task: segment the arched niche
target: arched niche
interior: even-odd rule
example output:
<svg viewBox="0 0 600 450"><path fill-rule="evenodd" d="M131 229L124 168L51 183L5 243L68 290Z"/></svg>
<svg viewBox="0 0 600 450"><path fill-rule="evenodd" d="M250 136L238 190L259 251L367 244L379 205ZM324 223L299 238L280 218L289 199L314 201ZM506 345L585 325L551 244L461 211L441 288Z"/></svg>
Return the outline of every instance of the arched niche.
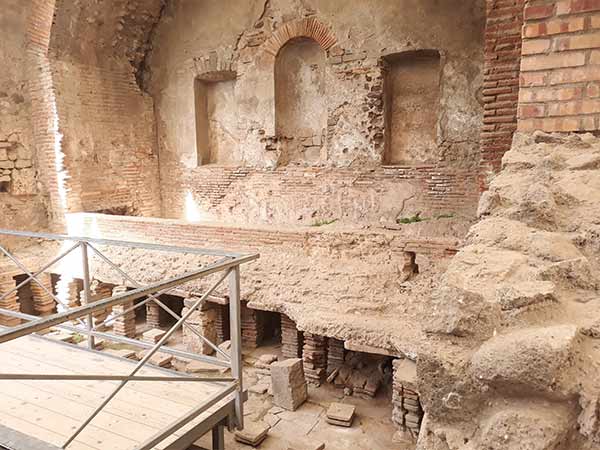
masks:
<svg viewBox="0 0 600 450"><path fill-rule="evenodd" d="M312 165L325 160L323 153L327 126L327 105L326 84L327 54L321 45L310 37L297 37L288 41L279 51L276 57L274 73L275 85L275 130L281 146L280 164L289 164Z"/></svg>

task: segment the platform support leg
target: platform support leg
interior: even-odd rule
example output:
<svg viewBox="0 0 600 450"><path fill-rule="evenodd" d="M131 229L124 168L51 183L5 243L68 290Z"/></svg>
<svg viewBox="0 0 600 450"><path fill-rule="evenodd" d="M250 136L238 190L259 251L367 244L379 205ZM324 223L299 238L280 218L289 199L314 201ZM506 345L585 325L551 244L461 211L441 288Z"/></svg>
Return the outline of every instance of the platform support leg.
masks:
<svg viewBox="0 0 600 450"><path fill-rule="evenodd" d="M224 426L222 423L215 426L212 430L212 450L225 450L224 430Z"/></svg>

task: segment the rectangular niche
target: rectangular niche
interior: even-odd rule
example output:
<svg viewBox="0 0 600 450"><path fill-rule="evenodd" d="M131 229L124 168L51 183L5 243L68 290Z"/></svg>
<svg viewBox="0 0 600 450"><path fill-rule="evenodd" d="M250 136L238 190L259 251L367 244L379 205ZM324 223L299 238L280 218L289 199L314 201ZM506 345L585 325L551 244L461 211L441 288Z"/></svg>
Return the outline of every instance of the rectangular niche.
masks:
<svg viewBox="0 0 600 450"><path fill-rule="evenodd" d="M239 150L237 134L238 125L237 106L235 95L236 74L231 72L221 73L209 79L196 79L194 88L195 94L195 103L197 146L198 165L214 164L225 165L234 165L239 163L241 159L238 154Z"/></svg>
<svg viewBox="0 0 600 450"><path fill-rule="evenodd" d="M437 156L437 145L441 68L439 52L432 50L420 50L389 55L384 58L387 69L384 88L385 96L386 145L383 163L394 165L414 165L435 161Z"/></svg>

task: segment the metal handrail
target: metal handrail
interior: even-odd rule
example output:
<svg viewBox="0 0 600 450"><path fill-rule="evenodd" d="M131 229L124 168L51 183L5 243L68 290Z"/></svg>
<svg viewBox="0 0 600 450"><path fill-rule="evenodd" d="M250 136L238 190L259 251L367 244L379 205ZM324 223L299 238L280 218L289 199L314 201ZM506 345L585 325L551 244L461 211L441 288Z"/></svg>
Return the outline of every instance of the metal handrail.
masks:
<svg viewBox="0 0 600 450"><path fill-rule="evenodd" d="M120 382L110 395L102 402L65 443L62 448L67 448L120 391L131 381L184 381L226 383L224 387L209 398L193 411L170 425L168 429L152 437L136 450L148 450L172 433L231 394L234 395L234 416L232 420L234 426L243 427L243 393L241 339L240 265L257 259L260 255L235 253L221 250L203 249L91 238L5 230L0 229L0 235L38 239L76 242L73 246L34 272L30 271L13 255L0 244L0 251L29 277L13 289L0 295L0 301L28 283L35 282L58 304L65 305L36 278L78 248L81 252L81 261L83 272L83 305L40 318L29 314L0 308L0 314L25 320L23 324L13 327L0 327L0 344L53 327L74 331L87 335L90 348L95 349L94 341L95 337L131 344L149 350L128 375L65 375L43 374L0 374L0 380L60 380L64 381L87 380L111 380ZM185 274L145 286L135 280L97 249L93 244L224 257L217 261ZM177 320L155 345L120 336L98 331L98 327L134 310L150 301L154 302ZM190 317L225 279L229 280L229 293L231 352L229 356L187 322ZM231 368L232 377L198 378L143 376L136 375L158 351L211 363L223 367ZM118 273L135 288L128 292L91 302L89 258L88 249ZM186 313L180 316L163 303L158 297L187 283L219 272L223 273L218 280L196 300ZM199 355L165 347L167 341L181 326L188 329L227 360L204 355ZM114 317L94 326L93 313L116 306L126 304L146 296L148 298ZM75 319L85 326L74 326L66 323ZM86 317L86 324L81 320Z"/></svg>

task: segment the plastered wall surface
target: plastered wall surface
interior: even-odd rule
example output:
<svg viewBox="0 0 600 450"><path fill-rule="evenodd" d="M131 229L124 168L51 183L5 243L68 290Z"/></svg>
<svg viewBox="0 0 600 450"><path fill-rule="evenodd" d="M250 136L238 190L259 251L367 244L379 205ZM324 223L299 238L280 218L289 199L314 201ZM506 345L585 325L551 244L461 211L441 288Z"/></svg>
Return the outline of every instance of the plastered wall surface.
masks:
<svg viewBox="0 0 600 450"><path fill-rule="evenodd" d="M47 224L45 200L42 194L44 190L38 182L38 168L30 118L31 110L31 100L28 89L25 24L30 5L28 1L16 0L1 0L2 12L0 19L0 73L0 228L16 228L41 229Z"/></svg>
<svg viewBox="0 0 600 450"><path fill-rule="evenodd" d="M373 223L384 217L394 218L399 214L464 214L473 218L478 188L479 136L482 113L481 97L485 11L483 1L453 2L413 1L387 2L380 0L351 3L331 0L318 2L277 0L268 2L229 1L226 16L219 1L169 3L154 33L143 85L155 100L164 217L186 218L185 203L192 203L203 219L278 224L310 224L317 217ZM391 176L381 168L385 149L383 57L394 53L430 48L440 52L439 118L435 126L435 144L426 150L428 162L393 169L403 174ZM239 144L227 150L234 156L224 165L199 165L197 146L194 80L219 71L235 71L236 137ZM307 110L301 117L313 117L325 126L324 133L296 129L298 136L286 136L295 121L278 101L276 77L279 51L290 39L308 37L319 44L326 63L322 69L313 61L299 73L300 79L283 82L304 83L317 73L325 79L314 102L294 95L294 88L286 88L289 102ZM340 217L336 197L323 192L336 187L329 180L339 175L346 182L345 169L356 174L347 194L357 193L356 211ZM289 195L289 187L296 184L296 177L304 177L317 187L298 197ZM359 185L357 179L374 176L386 178L385 186ZM287 211L304 210L307 202L318 206L311 211L279 213L278 198L285 198ZM222 173L236 171L240 176L226 176L233 180L222 182ZM278 182L272 183L271 171L278 170ZM366 207L360 198L369 198ZM248 195L236 198L238 191ZM443 200L432 203L432 196Z"/></svg>

